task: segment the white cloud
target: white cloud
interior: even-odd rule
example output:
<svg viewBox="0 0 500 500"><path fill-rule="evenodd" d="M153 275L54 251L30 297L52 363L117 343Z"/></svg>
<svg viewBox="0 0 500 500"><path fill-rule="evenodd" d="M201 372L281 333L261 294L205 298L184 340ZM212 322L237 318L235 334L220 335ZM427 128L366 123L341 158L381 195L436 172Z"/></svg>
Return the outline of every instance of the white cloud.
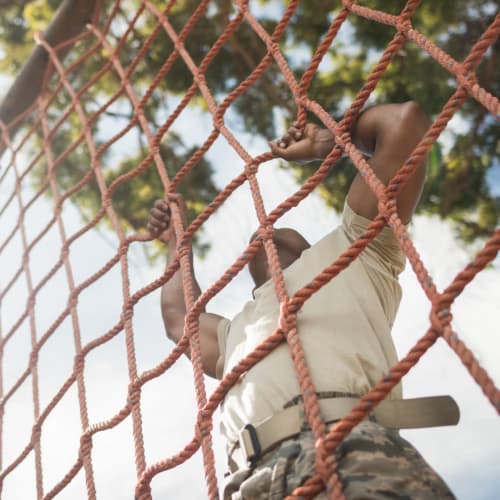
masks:
<svg viewBox="0 0 500 500"><path fill-rule="evenodd" d="M460 404L463 418L457 427L413 431L404 433L450 484L459 498L469 498L479 480L487 494L499 485L496 471L489 465L499 461L498 446L500 431L496 414L453 352L441 339L405 378L406 396L452 394ZM141 402L147 465L177 454L193 437L196 406L191 365L183 358L162 376L144 386ZM500 279L498 265L482 272L453 306L454 328L499 383L500 375L497 361L499 346L497 320ZM212 249L206 260L196 262L196 270L202 287L208 287L242 252L257 224L248 187L241 187L207 223L203 238L212 243ZM120 332L113 340L89 353L84 366L90 424L111 418L124 406L127 397L128 373L124 332ZM95 434L92 454L98 498L130 499L136 481L132 426L130 416L113 430ZM42 427L42 458L45 492L61 479L76 459L81 428L76 386L72 386ZM439 220L417 217L412 228L415 244L439 289L446 286L471 258L457 243L448 227ZM118 264L106 276L80 294L77 309L83 344L106 333L120 318L122 299L122 281ZM139 373L153 367L168 355L173 345L165 338L159 308L159 294L158 290L140 301L134 309L133 331ZM71 317L67 317L41 350L39 360L40 397L42 410L69 375L73 367L74 343ZM393 331L399 354L403 355L429 327L429 303L420 288L411 269L408 265L401 279L405 295ZM28 442L33 421L31 376L7 404L3 430L4 466L8 465ZM152 482L154 497L207 498L200 451L179 468L158 475ZM313 194L281 220L278 225L290 225L300 230L313 243L338 223L338 216L326 209L318 196ZM77 285L90 276L114 254L114 247L94 230L70 247L70 260ZM38 296L36 311L37 335L41 336L67 305L68 295L65 272L62 268ZM25 368L31 347L29 322L25 320L19 330L5 347L3 374L5 392ZM298 188L288 173L265 164L260 170L259 179L267 210L271 209ZM249 297L252 285L245 270L209 304L209 309L231 317ZM34 498L34 463L32 452L5 481L2 497L6 499ZM33 251L31 262L35 284L59 258L60 240L57 232L51 231ZM162 271L161 265L151 267L136 244L129 249L131 289L132 293L156 278ZM2 333L15 322L25 307L26 293L25 277L21 276L2 304ZM19 250L0 254L3 287L21 261ZM83 470L58 498L86 498ZM224 473L224 447L215 422L214 441L218 478ZM51 203L40 198L33 207L32 220L47 220ZM78 214L66 204L64 215L69 236L79 227ZM28 226L29 238L35 237L41 225ZM208 393L214 389L215 382L207 380Z"/></svg>

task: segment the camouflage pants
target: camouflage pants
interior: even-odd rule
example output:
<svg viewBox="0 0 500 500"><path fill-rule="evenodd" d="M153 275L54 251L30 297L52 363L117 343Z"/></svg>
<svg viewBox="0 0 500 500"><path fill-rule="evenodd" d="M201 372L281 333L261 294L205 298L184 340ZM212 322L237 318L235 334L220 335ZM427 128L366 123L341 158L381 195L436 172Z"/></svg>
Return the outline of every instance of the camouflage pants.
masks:
<svg viewBox="0 0 500 500"><path fill-rule="evenodd" d="M364 421L355 427L336 451L339 477L343 485L345 498L350 499L362 500L397 499L421 500L454 499L453 495L443 481L410 443L401 437L398 432L389 430L371 421ZM279 446L263 456L252 469L238 469L227 477L223 496L224 500L281 500L315 474L315 458L314 439L311 431L306 431L296 437L285 441ZM327 492L321 492L314 499L327 499Z"/></svg>

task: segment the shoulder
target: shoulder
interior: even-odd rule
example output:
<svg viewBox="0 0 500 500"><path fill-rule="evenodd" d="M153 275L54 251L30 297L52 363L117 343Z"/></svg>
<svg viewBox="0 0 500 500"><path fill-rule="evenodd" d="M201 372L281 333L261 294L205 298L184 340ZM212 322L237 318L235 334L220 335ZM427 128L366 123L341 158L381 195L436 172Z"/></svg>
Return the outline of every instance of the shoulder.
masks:
<svg viewBox="0 0 500 500"><path fill-rule="evenodd" d="M386 226L380 232L369 244L367 248L361 255L362 260L366 261L373 266L390 271L390 275L397 276L402 272L405 266L406 258L392 229ZM342 229L348 239L351 243L365 234L372 221L356 213L349 205L346 200L342 217Z"/></svg>

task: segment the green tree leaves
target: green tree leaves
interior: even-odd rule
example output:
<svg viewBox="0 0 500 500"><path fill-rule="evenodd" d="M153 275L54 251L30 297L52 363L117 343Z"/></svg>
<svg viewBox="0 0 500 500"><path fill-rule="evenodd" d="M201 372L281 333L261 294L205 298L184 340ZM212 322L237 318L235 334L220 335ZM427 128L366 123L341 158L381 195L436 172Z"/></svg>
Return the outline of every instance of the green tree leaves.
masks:
<svg viewBox="0 0 500 500"><path fill-rule="evenodd" d="M468 99L440 143L429 154L427 183L419 210L452 220L465 242L488 235L498 224L500 212L499 189L492 190L490 170L498 167L499 123L473 99ZM363 85L375 62L395 33L395 29L351 14L327 54L307 93L338 119ZM375 89L372 101L383 102L417 99L431 117L435 117L458 86L455 78L412 42L407 41ZM470 49L494 18L498 6L494 1L443 0L439 2L422 2L412 20L415 28L460 62ZM72 87L83 90L78 96L88 116L104 105L118 92L118 96L92 128L98 146L110 138L106 133L111 119L115 119L116 131L136 114L116 73L102 70L109 64L109 54L101 48L70 72ZM292 121L297 113L291 94L277 65L273 62L259 80L232 104L231 114L240 130L267 138L276 137L276 120ZM82 126L73 109L51 140L54 157L64 157L57 167L57 179L63 193L87 177L81 189L70 196L87 217L92 217L100 207L101 200L95 179L90 171L90 155L84 141L72 152L66 152L72 143L82 137ZM0 63L0 71L15 74L32 49L32 33L47 26L59 2L55 0L40 1L1 2L0 48L6 55ZM266 46L245 22L239 26L208 67L205 75L208 86L219 103L250 74L266 53ZM294 74L299 79L333 17L339 12L341 2L312 0L300 3L281 41L281 47ZM152 14L142 13L127 38L118 58L125 69L131 68L130 82L138 96L142 97L166 60L175 54L174 45L162 29L158 30L143 59L135 64L133 59L157 26L157 20ZM152 202L163 195L163 187L152 161L143 172L118 188L113 195L113 203L125 230L141 230L145 225ZM154 132L164 122L168 103L181 99L193 82L192 75L182 58L177 57L169 72L161 79L145 104L144 113ZM237 11L229 0L217 0L212 3L185 39L185 47L198 66ZM100 160L107 184L137 166L148 153L149 147L141 129L134 124L128 146L101 152ZM215 166L203 158L179 186L189 202L191 218L195 217L218 193L212 178ZM355 170L348 160L342 159L320 190L327 203L340 210ZM160 153L172 177L199 145L187 142L172 130L161 140ZM500 94L500 47L498 42L486 53L477 70L478 82L495 96ZM262 24L271 34L288 2L277 0L262 0L253 9ZM118 43L136 13L139 1L123 1L108 36L110 43ZM169 21L179 34L199 4L198 0L185 0L176 3L169 15ZM72 100L62 91L52 106L52 125L69 107ZM403 1L386 2L367 0L362 5L398 14L404 5ZM42 186L48 166L41 160L31 174L35 186ZM318 166L292 166L293 173L300 183ZM70 54L70 63L95 43L95 39L79 43ZM198 93L191 105L207 109L203 99ZM34 152L42 146L39 132L39 140L31 144ZM89 83L100 70L102 76L93 84ZM164 2L154 1L160 10Z"/></svg>

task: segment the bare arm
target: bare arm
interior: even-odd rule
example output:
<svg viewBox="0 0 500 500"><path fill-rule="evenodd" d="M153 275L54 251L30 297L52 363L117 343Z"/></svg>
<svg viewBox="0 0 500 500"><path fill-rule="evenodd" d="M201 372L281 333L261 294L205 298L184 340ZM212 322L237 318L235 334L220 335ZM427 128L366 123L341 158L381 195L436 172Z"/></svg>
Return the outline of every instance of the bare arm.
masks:
<svg viewBox="0 0 500 500"><path fill-rule="evenodd" d="M366 155L371 157L368 162L382 182L387 183L406 160L429 126L429 122L425 114L416 102L408 102L401 104L384 104L371 107L363 112L353 127L352 136L354 144ZM325 158L334 146L334 141L330 131L313 124L307 124L304 130L300 130L294 125L280 141L270 143L271 149L276 155L288 160L309 161ZM417 168L400 193L397 199L398 210L403 223L409 223L422 192L425 175L425 160ZM347 199L350 206L356 213L372 220L378 214L377 199L360 174L358 173L350 187Z"/></svg>
<svg viewBox="0 0 500 500"><path fill-rule="evenodd" d="M178 343L183 336L187 309L184 296L180 267L176 272L163 286L161 294L161 305L162 315L167 335L173 342ZM199 332L202 360L205 373L212 377L216 376L216 365L219 354L217 334L217 326L222 317L213 313L201 312L199 322ZM176 239L174 230L170 227L171 217L170 210L167 200L157 200L151 212L147 228L152 235L160 235L166 231L166 236L168 243L167 266L172 263L176 255ZM194 284L195 301L201 293L198 283L195 279ZM190 256L191 270L193 272L192 252ZM190 356L189 349L185 353Z"/></svg>

